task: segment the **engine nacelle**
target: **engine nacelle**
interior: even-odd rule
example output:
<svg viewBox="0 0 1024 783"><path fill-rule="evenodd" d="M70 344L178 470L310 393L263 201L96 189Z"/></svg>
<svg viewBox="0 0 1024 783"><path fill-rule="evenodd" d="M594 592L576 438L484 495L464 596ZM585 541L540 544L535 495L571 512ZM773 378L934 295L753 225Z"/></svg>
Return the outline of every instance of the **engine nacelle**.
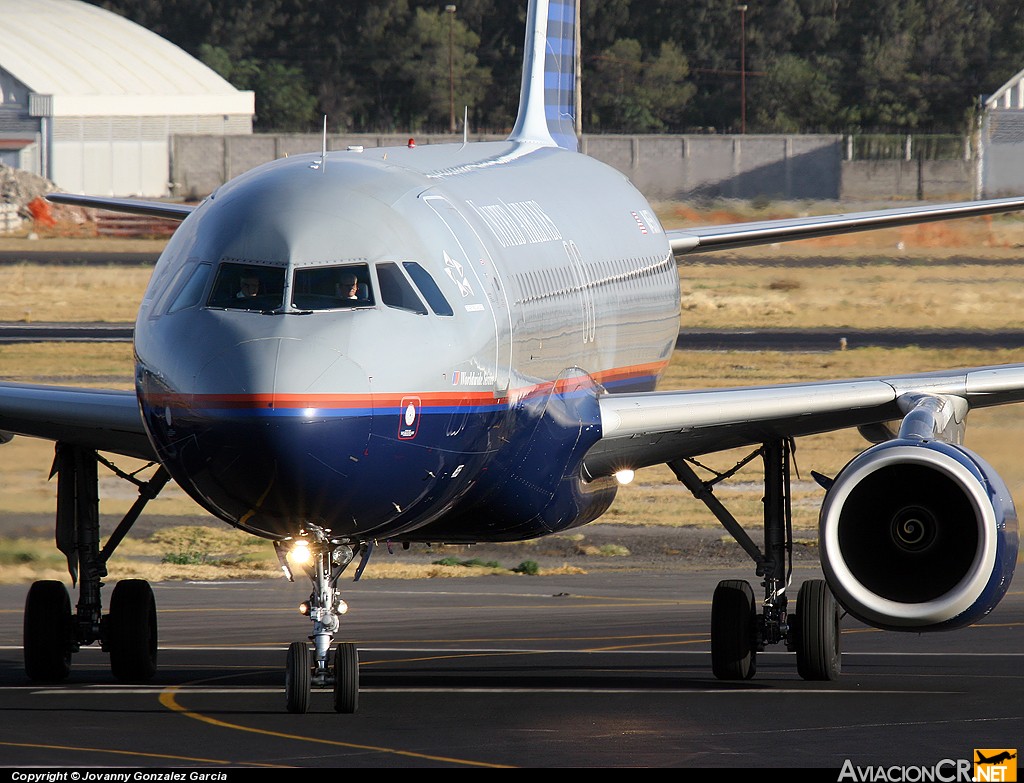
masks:
<svg viewBox="0 0 1024 783"><path fill-rule="evenodd" d="M819 542L823 571L835 596L850 613L867 624L880 628L908 631L944 630L968 625L993 610L1008 589L1016 562L1018 543L1016 512L1008 489L990 465L969 450L943 441L902 439L879 444L858 455L841 472L827 494L821 510Z"/></svg>

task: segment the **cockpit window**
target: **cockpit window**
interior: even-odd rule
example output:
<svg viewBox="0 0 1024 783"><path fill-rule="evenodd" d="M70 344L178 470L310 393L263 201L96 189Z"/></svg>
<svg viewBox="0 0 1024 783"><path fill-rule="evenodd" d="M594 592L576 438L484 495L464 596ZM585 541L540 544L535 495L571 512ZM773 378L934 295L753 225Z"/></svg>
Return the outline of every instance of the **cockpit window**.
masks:
<svg viewBox="0 0 1024 783"><path fill-rule="evenodd" d="M198 264L192 271L187 281L166 311L172 313L198 305L201 301L211 268L210 264Z"/></svg>
<svg viewBox="0 0 1024 783"><path fill-rule="evenodd" d="M264 311L273 311L282 306L285 274L285 267L250 266L243 263L222 263L219 268L208 306L218 308Z"/></svg>
<svg viewBox="0 0 1024 783"><path fill-rule="evenodd" d="M417 262L407 261L402 263L410 277L423 295L430 307L436 315L445 316L453 316L453 310L434 280L428 272Z"/></svg>
<svg viewBox="0 0 1024 783"><path fill-rule="evenodd" d="M321 310L372 306L374 302L370 280L368 264L354 264L296 269L291 294L293 307L300 310Z"/></svg>
<svg viewBox="0 0 1024 783"><path fill-rule="evenodd" d="M380 294L382 302L390 307L409 311L426 316L427 311L412 287L396 263L389 262L376 264L377 275L380 286Z"/></svg>

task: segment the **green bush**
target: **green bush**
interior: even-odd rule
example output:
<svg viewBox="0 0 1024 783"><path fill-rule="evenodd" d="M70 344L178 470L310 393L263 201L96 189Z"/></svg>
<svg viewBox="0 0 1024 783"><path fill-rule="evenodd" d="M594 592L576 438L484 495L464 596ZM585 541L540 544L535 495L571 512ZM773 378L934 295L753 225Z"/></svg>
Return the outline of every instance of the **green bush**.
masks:
<svg viewBox="0 0 1024 783"><path fill-rule="evenodd" d="M512 569L514 573L518 573L528 575L538 575L540 571L539 565L536 561L528 560L523 562L513 569Z"/></svg>

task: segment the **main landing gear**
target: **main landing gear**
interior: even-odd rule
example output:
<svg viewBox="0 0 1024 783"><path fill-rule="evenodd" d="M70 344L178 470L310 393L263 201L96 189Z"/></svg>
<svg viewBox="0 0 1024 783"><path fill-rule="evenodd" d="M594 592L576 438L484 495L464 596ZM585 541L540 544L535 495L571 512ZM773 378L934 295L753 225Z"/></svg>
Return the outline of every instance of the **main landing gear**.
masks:
<svg viewBox="0 0 1024 783"><path fill-rule="evenodd" d="M686 461L678 460L668 464L681 482L706 505L755 562L757 576L763 577L764 597L759 608L750 584L741 580L724 580L717 586L712 599L711 626L712 670L719 680L744 680L755 676L757 654L770 644L786 643L787 649L796 653L797 671L806 680L836 680L841 672L840 635L840 608L825 580L808 580L803 583L797 596L795 613L789 613L786 591L792 579L792 534L790 492L791 441L777 440L768 442L729 472L717 475L713 481L702 481ZM714 484L732 475L757 455L763 459L765 477L764 512L764 553L760 551L738 522L714 495L712 489Z"/></svg>
<svg viewBox="0 0 1024 783"><path fill-rule="evenodd" d="M356 574L358 580L372 551L370 544L355 545L329 537L330 531L312 525L307 527L300 538L275 543L280 561L289 579L293 580L291 565L300 566L313 582L313 590L309 599L301 605L300 611L313 621L312 652L306 642L293 642L287 650L285 677L286 709L292 713L305 713L308 709L312 687L331 687L333 694L333 705L336 712L350 714L357 710L359 691L359 664L357 647L351 643L338 643L332 648L334 634L339 630L341 617L348 609L337 588L338 579L354 559L357 549L362 552L362 559Z"/></svg>
<svg viewBox="0 0 1024 783"><path fill-rule="evenodd" d="M58 442L53 470L57 477L56 543L59 550L67 557L70 576L79 589L79 600L73 614L69 593L62 581L48 580L33 582L26 599L23 629L24 664L27 676L34 681L59 681L69 677L72 655L81 647L98 641L110 657L111 672L117 679L129 682L147 681L155 675L157 666L157 616L153 592L148 582L134 579L117 582L110 597L109 613L103 616L101 600L102 579L107 576L106 562L151 499L157 496L170 477L161 466L148 481L140 481L135 474L126 474L88 449ZM138 487L140 496L101 549L100 544L97 466L100 462Z"/></svg>

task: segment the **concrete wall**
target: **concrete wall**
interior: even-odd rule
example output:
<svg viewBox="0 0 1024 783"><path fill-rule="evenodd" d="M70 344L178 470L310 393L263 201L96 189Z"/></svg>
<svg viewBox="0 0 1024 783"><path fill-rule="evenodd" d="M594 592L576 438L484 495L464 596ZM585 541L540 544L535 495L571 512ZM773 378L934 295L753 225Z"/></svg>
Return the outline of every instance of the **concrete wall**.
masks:
<svg viewBox="0 0 1024 783"><path fill-rule="evenodd" d="M784 199L838 199L844 137L829 135L748 135L741 136L687 135L683 136L586 136L583 149L586 153L622 171L651 200L683 200L701 197L752 198L760 196Z"/></svg>
<svg viewBox="0 0 1024 783"><path fill-rule="evenodd" d="M866 161L842 161L839 199L845 201L867 201L881 199L920 200L968 200L974 198L975 182L975 165L973 161L944 160L922 161Z"/></svg>
<svg viewBox="0 0 1024 783"><path fill-rule="evenodd" d="M621 171L652 201L721 197L743 199L762 197L784 200L841 200L852 201L972 198L975 178L973 161L844 161L844 137L837 135L736 135L629 136L597 135L583 138L583 152ZM265 162L287 155L320 151L323 138L314 134L299 135L173 136L171 148L172 195L189 198L203 197L227 180ZM329 151L360 145L367 147L407 145L406 135L333 135L328 138ZM458 137L441 135L415 138L418 145L462 140ZM471 140L499 140L502 136L477 136Z"/></svg>
<svg viewBox="0 0 1024 783"><path fill-rule="evenodd" d="M170 179L172 195L191 199L203 197L228 180L260 164L285 156L321 151L323 141L322 136L315 134L269 134L265 135L230 135L222 136L174 135L171 139ZM405 135L328 135L327 150L343 150L351 146L377 147L406 145L410 138ZM461 140L462 136L425 136L415 138L416 144L444 143ZM470 140L496 140L504 137L476 136Z"/></svg>

